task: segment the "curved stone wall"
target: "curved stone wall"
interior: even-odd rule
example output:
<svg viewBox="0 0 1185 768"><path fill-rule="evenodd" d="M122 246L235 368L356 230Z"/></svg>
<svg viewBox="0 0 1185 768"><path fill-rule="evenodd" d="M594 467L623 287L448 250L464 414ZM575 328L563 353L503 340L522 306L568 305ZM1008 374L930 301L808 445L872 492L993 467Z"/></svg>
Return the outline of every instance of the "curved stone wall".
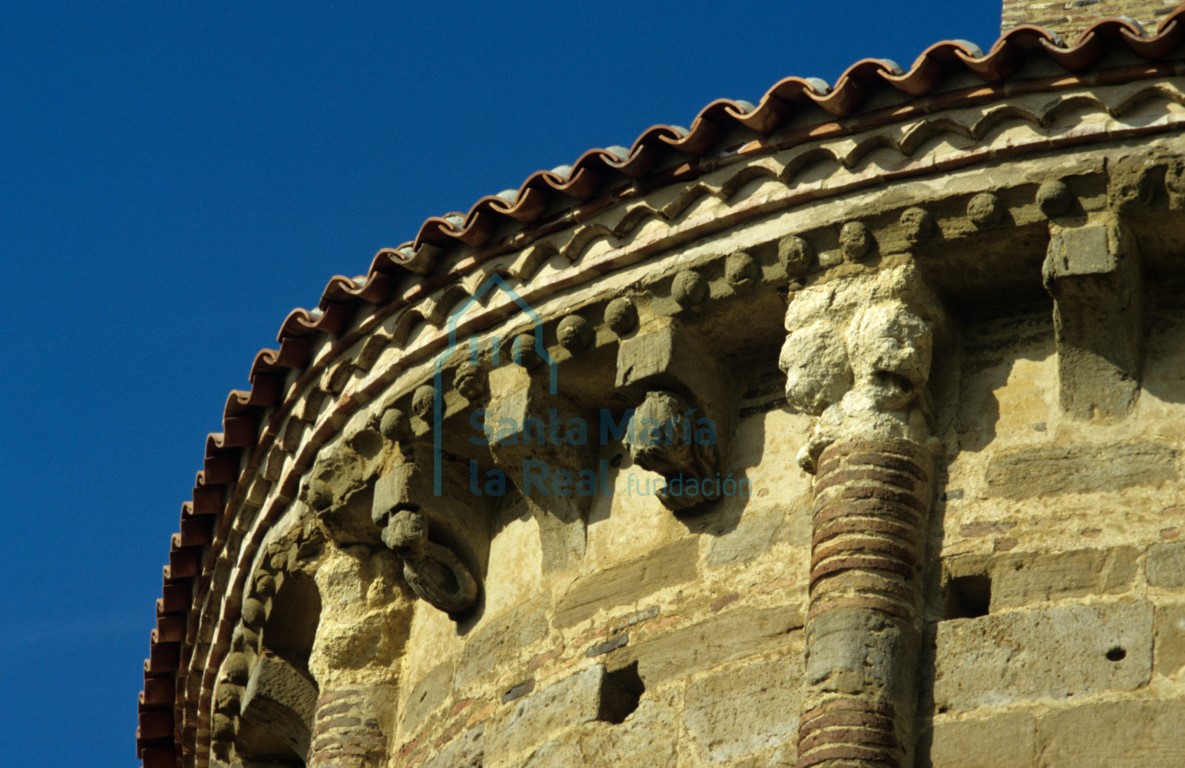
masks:
<svg viewBox="0 0 1185 768"><path fill-rule="evenodd" d="M1133 755L1166 766L1185 753L1174 719L1185 710L1185 549L1181 548L1182 312L1185 173L1179 138L1185 103L1176 74L1121 57L1092 78L1049 76L1039 63L1008 90L971 88L954 97L881 104L865 122L740 148L690 182L644 186L497 254L457 253L437 283L418 282L404 298L358 311L335 337L308 343L307 364L287 375L208 534L176 675L175 733L183 765L452 766L678 765L833 766L1109 765Z"/></svg>

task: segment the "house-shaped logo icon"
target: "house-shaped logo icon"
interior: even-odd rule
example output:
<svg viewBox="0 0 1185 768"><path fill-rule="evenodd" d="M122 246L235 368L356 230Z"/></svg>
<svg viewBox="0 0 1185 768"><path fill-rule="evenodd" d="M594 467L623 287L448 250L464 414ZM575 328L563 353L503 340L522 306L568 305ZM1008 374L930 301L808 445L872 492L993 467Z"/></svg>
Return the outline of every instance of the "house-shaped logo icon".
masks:
<svg viewBox="0 0 1185 768"><path fill-rule="evenodd" d="M474 304L479 302L489 293L496 289L504 294L531 320L535 354L548 365L548 393L554 396L558 393L558 373L556 364L548 352L544 342L543 321L535 309L507 284L501 275L494 273L482 282L474 293L450 314L447 322L448 334L447 346L436 359L434 366L433 449L434 477L434 495L442 496L442 468L443 438L442 425L444 413L443 380L443 367L453 359L459 346L457 325ZM495 335L489 341L491 362L495 367L503 363L501 351L502 339ZM475 335L469 337L467 343L469 360L476 365L482 350L479 338ZM521 362L522 349L516 340L512 350L512 360L516 365Z"/></svg>

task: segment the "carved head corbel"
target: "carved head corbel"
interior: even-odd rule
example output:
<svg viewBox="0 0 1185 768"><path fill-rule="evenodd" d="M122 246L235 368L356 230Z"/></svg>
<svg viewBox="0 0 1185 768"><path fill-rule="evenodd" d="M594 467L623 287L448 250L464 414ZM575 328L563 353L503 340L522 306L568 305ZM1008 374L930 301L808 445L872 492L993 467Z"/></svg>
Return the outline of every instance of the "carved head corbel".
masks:
<svg viewBox="0 0 1185 768"><path fill-rule="evenodd" d="M720 460L717 435L714 422L709 434L704 434L703 423L708 421L680 396L669 391L649 391L632 415L626 434L625 445L635 463L666 478L669 482L657 494L661 502L671 510L682 511L721 498L720 484L715 477L718 473Z"/></svg>
<svg viewBox="0 0 1185 768"><path fill-rule="evenodd" d="M382 529L381 536L384 543L402 560L404 577L415 594L437 608L448 613L458 613L474 605L478 596L478 585L473 575L451 549L430 541L427 519L417 509L403 508L392 510L378 521Z"/></svg>
<svg viewBox="0 0 1185 768"><path fill-rule="evenodd" d="M417 596L437 608L451 614L462 612L476 604L480 590L477 577L452 548L432 540L429 516L420 505L434 499L430 487L421 489L416 481L419 472L417 464L406 462L393 467L381 477L377 486L371 514L373 523L378 527L383 544L401 560L404 579Z"/></svg>

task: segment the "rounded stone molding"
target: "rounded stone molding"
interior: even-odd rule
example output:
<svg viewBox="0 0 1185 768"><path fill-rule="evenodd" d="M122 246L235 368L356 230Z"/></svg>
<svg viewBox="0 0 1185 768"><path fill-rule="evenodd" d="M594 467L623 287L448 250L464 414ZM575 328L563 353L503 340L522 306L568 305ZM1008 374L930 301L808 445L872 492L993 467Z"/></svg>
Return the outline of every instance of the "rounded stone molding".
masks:
<svg viewBox="0 0 1185 768"><path fill-rule="evenodd" d="M255 581L255 592L260 598L265 599L274 595L276 586L274 576L265 572L257 574Z"/></svg>
<svg viewBox="0 0 1185 768"><path fill-rule="evenodd" d="M677 274L672 283L671 294L675 301L683 308L692 308L700 306L708 298L709 290L707 283L700 274L692 270L684 270Z"/></svg>
<svg viewBox="0 0 1185 768"><path fill-rule="evenodd" d="M967 204L967 216L978 229L989 229L1001 223L1004 216L1004 207L998 196L988 191L974 195Z"/></svg>
<svg viewBox="0 0 1185 768"><path fill-rule="evenodd" d="M746 290L756 286L761 281L761 269L756 260L749 254L745 252L738 252L729 256L725 265L725 274L727 282L734 288L738 290Z"/></svg>
<svg viewBox="0 0 1185 768"><path fill-rule="evenodd" d="M434 386L425 384L418 387L413 394L411 404L413 414L425 421L432 419L437 394Z"/></svg>
<svg viewBox="0 0 1185 768"><path fill-rule="evenodd" d="M487 392L487 384L480 365L468 360L459 365L454 376L454 385L458 393L469 401L480 400Z"/></svg>
<svg viewBox="0 0 1185 768"><path fill-rule="evenodd" d="M799 276L805 274L814 264L814 253L809 244L803 237L792 235L781 239L778 243L777 253L778 259L790 276Z"/></svg>
<svg viewBox="0 0 1185 768"><path fill-rule="evenodd" d="M386 439L397 442L405 440L411 435L411 429L407 416L400 408L390 407L384 410L380 418L380 432Z"/></svg>
<svg viewBox="0 0 1185 768"><path fill-rule="evenodd" d="M560 345L570 352L575 353L581 351L589 346L593 339L593 332L589 323L582 317L578 315L567 315L557 324L557 335Z"/></svg>
<svg viewBox="0 0 1185 768"><path fill-rule="evenodd" d="M537 338L532 334L520 334L514 338L511 347L511 357L514 363L529 370L537 368L544 360L537 349Z"/></svg>
<svg viewBox="0 0 1185 768"><path fill-rule="evenodd" d="M1068 186L1062 180L1052 180L1042 183L1039 187L1036 194L1037 204L1045 215L1051 218L1063 215L1069 211L1074 201L1074 197Z"/></svg>
<svg viewBox="0 0 1185 768"><path fill-rule="evenodd" d="M858 260L868 255L872 250L874 243L874 238L872 232L866 224L860 221L850 221L843 224L839 236L840 250L845 260L850 261Z"/></svg>
<svg viewBox="0 0 1185 768"><path fill-rule="evenodd" d="M638 321L637 309L632 301L626 297L619 297L610 301L605 309L604 320L607 326L616 334L620 336L629 333L637 327Z"/></svg>
<svg viewBox="0 0 1185 768"><path fill-rule="evenodd" d="M901 215L899 221L907 242L912 245L919 245L931 239L935 234L937 226L932 215L923 208L917 206L906 209Z"/></svg>
<svg viewBox="0 0 1185 768"><path fill-rule="evenodd" d="M257 599L253 598L249 598L244 603L242 611L242 619L244 626L256 630L263 626L266 619L266 609L264 603Z"/></svg>

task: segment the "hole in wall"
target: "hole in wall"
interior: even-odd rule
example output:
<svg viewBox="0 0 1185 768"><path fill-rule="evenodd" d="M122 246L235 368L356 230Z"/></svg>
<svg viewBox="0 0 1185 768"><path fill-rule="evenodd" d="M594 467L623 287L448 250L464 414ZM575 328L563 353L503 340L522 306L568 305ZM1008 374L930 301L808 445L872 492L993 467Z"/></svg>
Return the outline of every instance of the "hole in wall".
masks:
<svg viewBox="0 0 1185 768"><path fill-rule="evenodd" d="M991 601L991 577L985 574L953 577L948 584L948 619L965 618L975 618L988 615Z"/></svg>
<svg viewBox="0 0 1185 768"><path fill-rule="evenodd" d="M1119 645L1108 650L1105 655L1108 660L1112 662L1117 662L1123 660L1126 656L1126 650Z"/></svg>
<svg viewBox="0 0 1185 768"><path fill-rule="evenodd" d="M601 688L597 720L614 724L620 724L637 709L641 697L645 690L645 686L638 672L638 664L636 661L615 671L607 672Z"/></svg>

